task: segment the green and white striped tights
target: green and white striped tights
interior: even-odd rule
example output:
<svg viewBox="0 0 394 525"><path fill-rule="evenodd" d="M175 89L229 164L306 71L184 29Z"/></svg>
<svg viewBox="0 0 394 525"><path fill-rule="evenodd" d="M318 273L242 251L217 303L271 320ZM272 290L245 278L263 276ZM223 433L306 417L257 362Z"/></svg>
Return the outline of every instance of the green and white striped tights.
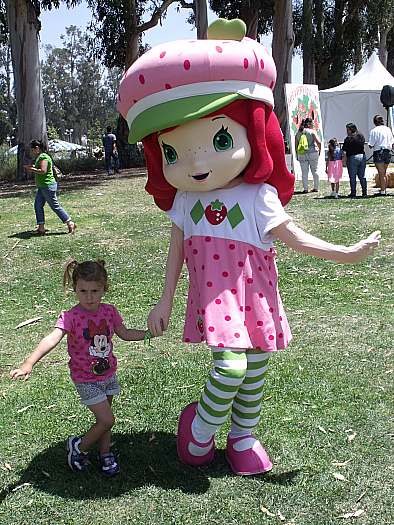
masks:
<svg viewBox="0 0 394 525"><path fill-rule="evenodd" d="M211 347L214 361L214 367L207 382L197 407L197 414L192 425L192 431L194 439L202 444L208 442L217 430L225 423L232 405L230 434L232 438L236 438L250 435L259 422L261 406L261 401L270 352L253 349L235 349Z"/></svg>

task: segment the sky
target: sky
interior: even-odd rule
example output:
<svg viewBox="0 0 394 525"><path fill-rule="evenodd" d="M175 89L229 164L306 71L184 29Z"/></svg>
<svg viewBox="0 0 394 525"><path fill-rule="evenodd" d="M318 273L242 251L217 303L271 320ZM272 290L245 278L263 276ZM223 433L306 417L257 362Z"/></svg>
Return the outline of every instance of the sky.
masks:
<svg viewBox="0 0 394 525"><path fill-rule="evenodd" d="M53 9L50 11L42 11L40 18L42 25L40 33L41 38L40 49L41 58L45 59L45 53L42 47L46 44L50 44L56 47L61 47L62 43L59 36L66 33L65 28L74 25L83 31L91 20L91 12L88 8L85 2L80 5L71 9L67 9L63 3L59 9ZM169 6L167 18L163 20L162 26L159 25L147 31L143 37L143 44L147 43L152 47L165 42L173 40L179 40L197 37L195 30L186 20L190 11L186 9L182 9L178 13L174 4ZM302 84L302 62L300 57L296 56L293 60L293 83L298 84ZM262 44L271 52L271 37L265 35L262 40ZM209 22L213 21L217 16L209 10L208 16Z"/></svg>

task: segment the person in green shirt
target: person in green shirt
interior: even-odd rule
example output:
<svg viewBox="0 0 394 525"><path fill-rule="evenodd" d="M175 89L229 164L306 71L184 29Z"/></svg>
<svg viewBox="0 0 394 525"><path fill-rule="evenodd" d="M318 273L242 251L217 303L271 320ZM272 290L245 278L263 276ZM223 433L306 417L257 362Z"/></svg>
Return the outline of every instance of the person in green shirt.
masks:
<svg viewBox="0 0 394 525"><path fill-rule="evenodd" d="M52 159L48 153L46 144L42 141L36 140L32 140L29 145L31 151L36 157L36 161L34 166L25 166L26 170L35 174L35 179L37 187L37 192L34 205L38 228L30 233L34 235L45 235L46 231L45 226L45 219L44 208L46 202L50 207L58 216L62 222L68 226L68 233L73 234L76 228L76 224L71 219L67 212L59 204L56 193L57 187L57 183L53 174L53 164Z"/></svg>

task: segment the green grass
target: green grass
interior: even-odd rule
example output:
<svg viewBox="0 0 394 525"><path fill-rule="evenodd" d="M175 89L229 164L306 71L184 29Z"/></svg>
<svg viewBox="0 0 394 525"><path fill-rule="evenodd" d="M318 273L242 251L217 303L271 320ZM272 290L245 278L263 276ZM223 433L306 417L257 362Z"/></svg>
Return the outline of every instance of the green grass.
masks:
<svg viewBox="0 0 394 525"><path fill-rule="evenodd" d="M68 374L66 341L38 364L27 384L8 380L9 370L25 359L42 337L52 329L60 311L76 304L72 292L64 296L61 287L63 264L71 257L81 260L105 258L112 286L104 300L116 304L128 327L145 328L148 313L161 294L171 221L155 207L150 196L144 192L145 177L128 177L59 190L59 200L79 226L74 237L65 235L65 229L49 209L47 215L50 234L36 239L25 232L34 227L33 189L0 196L0 367L1 373L0 414L0 524L174 524L321 525L341 523L392 525L394 521L393 480L394 471L393 344L393 194L385 198L331 200L329 185L323 184L320 196L295 194L287 209L301 228L338 244L352 244L375 229L382 229L382 242L372 257L357 266L347 266L298 254L277 242L280 289L294 337L288 349L272 357L267 377L261 423L256 433L270 455L275 467L267 476L238 477L231 472L224 455L228 423L217 433L215 462L203 468L193 469L180 464L176 450L177 421L183 406L199 397L212 363L205 345L185 345L181 340L188 282L185 270L178 286L170 328L163 338L153 340L151 346L114 340L122 391L113 404L117 420L113 432L114 449L122 471L116 479L103 479L93 453L92 464L78 476L70 471L66 464L65 441L68 435L84 433L93 420L78 398ZM40 316L42 321L15 330L20 322ZM360 517L338 518L362 510Z"/></svg>

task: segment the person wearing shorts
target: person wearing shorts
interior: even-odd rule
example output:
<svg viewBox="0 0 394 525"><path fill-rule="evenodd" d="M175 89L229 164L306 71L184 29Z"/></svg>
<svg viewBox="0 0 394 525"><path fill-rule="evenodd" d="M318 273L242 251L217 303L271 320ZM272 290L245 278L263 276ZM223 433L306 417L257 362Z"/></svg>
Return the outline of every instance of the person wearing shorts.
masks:
<svg viewBox="0 0 394 525"><path fill-rule="evenodd" d="M147 336L147 330L139 330L126 328L120 315L115 306L101 302L102 297L108 289L107 274L104 261L87 261L80 263L72 259L66 266L63 278L63 288L71 282L79 303L69 310L61 313L53 331L41 340L37 347L20 368L10 371L10 377L15 379L24 376L27 381L36 363L53 349L67 335L70 374L83 403L94 414L96 421L83 436L71 436L67 437L68 463L71 470L78 473L86 466L91 446L98 441L99 446L98 459L102 472L109 477L116 475L119 471L119 467L110 448L111 430L115 422L112 406L113 396L120 392L120 386L116 375L117 361L112 351L113 347L112 338L114 334L126 341L141 341Z"/></svg>
<svg viewBox="0 0 394 525"><path fill-rule="evenodd" d="M387 169L391 159L391 151L394 141L394 137L391 129L384 125L383 117L379 115L374 115L373 122L376 127L372 129L369 136L368 144L369 148L373 149L373 159L378 173L380 190L377 195L386 195L387 191Z"/></svg>

